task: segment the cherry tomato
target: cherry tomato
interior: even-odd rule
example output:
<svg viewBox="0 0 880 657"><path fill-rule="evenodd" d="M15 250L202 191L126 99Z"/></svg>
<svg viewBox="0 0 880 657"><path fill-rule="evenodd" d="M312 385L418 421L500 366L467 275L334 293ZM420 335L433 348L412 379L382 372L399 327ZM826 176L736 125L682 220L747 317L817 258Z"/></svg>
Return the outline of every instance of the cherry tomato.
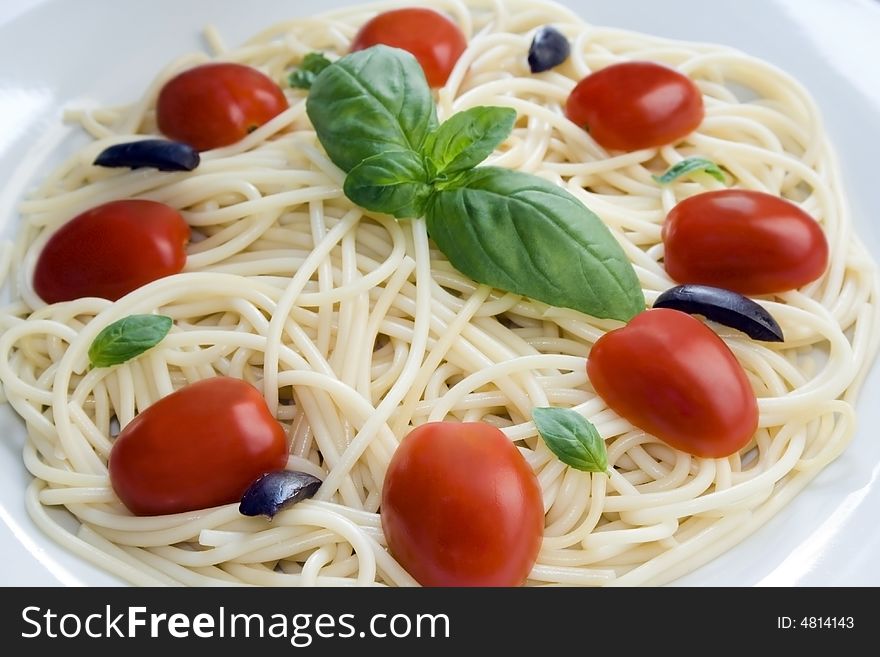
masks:
<svg viewBox="0 0 880 657"><path fill-rule="evenodd" d="M139 287L159 278L180 272L186 261L185 247L190 237L190 227L176 210L161 203L145 200L121 200L107 203L88 210L68 221L50 237L39 256L35 268L33 282L36 293L48 304L85 297L99 297L114 301Z"/></svg>
<svg viewBox="0 0 880 657"><path fill-rule="evenodd" d="M523 584L536 560L543 536L544 516L541 490L534 472L510 440L497 427L484 423L435 422L419 426L404 438L391 460L384 482L381 513L383 528L392 554L417 581L426 586L514 586Z"/></svg>
<svg viewBox="0 0 880 657"><path fill-rule="evenodd" d="M573 122L587 129L596 142L605 148L629 151L660 146L678 141L696 129L703 119L704 111L701 92L689 78L672 69L652 62L634 61L611 65L587 76L576 85L568 98L565 109L566 116Z"/></svg>
<svg viewBox="0 0 880 657"><path fill-rule="evenodd" d="M217 376L191 384L161 399L140 413L121 431L112 448L109 460L109 474L114 491L129 510L136 515L160 515L196 510L239 501L248 486L263 473L284 468L288 454L287 441L283 428L272 416L259 391L242 380Z"/></svg>
<svg viewBox="0 0 880 657"><path fill-rule="evenodd" d="M351 52L365 49L378 44L399 48L410 52L419 62L431 87L440 87L445 84L455 64L467 46L464 35L455 23L434 10L423 8L404 8L381 13L366 23L358 32L351 46Z"/></svg>
<svg viewBox="0 0 880 657"><path fill-rule="evenodd" d="M173 139L187 143L201 151L220 147L235 143L288 108L288 102L279 86L267 76L252 67L234 63L209 63L184 71L165 83L160 91L156 108L158 126L161 132Z"/></svg>
<svg viewBox="0 0 880 657"><path fill-rule="evenodd" d="M797 288L820 277L828 264L829 247L822 229L815 220L795 205L779 197L756 191L730 189L702 193L683 200L670 211L662 230L665 251L664 265L671 278L682 283L696 283L725 288L747 295L768 294Z"/></svg>
<svg viewBox="0 0 880 657"><path fill-rule="evenodd" d="M725 343L710 329L693 316L672 309L652 309L641 312L625 327L610 331L598 339L588 355L587 372L594 389L612 409L635 426L663 440L673 447L696 456L715 458L725 457L743 448L750 440L757 428L758 414L756 397L741 366Z"/></svg>

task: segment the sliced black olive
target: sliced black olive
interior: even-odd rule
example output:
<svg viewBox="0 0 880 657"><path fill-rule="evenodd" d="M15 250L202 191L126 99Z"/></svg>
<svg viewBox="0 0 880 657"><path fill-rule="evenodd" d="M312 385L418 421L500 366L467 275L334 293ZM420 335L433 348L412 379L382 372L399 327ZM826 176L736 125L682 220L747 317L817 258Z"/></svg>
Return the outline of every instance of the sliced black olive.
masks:
<svg viewBox="0 0 880 657"><path fill-rule="evenodd" d="M570 56L570 43L564 35L554 28L549 26L544 26L537 31L530 46L528 57L528 62L532 73L536 73L546 71L562 63Z"/></svg>
<svg viewBox="0 0 880 657"><path fill-rule="evenodd" d="M733 291L709 286L689 284L671 288L663 292L653 304L654 308L671 308L691 314L700 314L711 320L741 331L756 340L774 342L783 342L784 338L781 328L772 316L761 306L752 300Z"/></svg>
<svg viewBox="0 0 880 657"><path fill-rule="evenodd" d="M95 165L107 167L126 167L134 169L144 167L149 167L164 171L190 171L196 168L200 162L200 156L197 150L185 143L162 139L147 139L113 145L102 151L94 161Z"/></svg>
<svg viewBox="0 0 880 657"><path fill-rule="evenodd" d="M322 484L321 480L309 474L302 472L284 470L266 473L253 482L244 493L240 501L239 511L242 515L251 516L265 515L271 518L282 509L299 501L310 498L315 494Z"/></svg>

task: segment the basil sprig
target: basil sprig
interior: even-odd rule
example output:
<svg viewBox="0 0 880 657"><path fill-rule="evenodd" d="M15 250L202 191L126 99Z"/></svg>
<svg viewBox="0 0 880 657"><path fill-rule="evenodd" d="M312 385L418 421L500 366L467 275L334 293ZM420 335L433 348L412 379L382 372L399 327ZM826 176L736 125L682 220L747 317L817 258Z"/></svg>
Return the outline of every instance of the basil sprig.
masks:
<svg viewBox="0 0 880 657"><path fill-rule="evenodd" d="M160 342L169 332L173 322L168 316L145 314L147 315L130 315L108 325L96 337L90 346L88 354L92 367L107 367L123 363L140 355Z"/></svg>
<svg viewBox="0 0 880 657"><path fill-rule="evenodd" d="M306 54L299 67L290 73L288 77L288 82L291 87L302 89L310 89L315 77L325 68L331 64L330 60L325 57L322 53L316 52Z"/></svg>
<svg viewBox="0 0 880 657"><path fill-rule="evenodd" d="M530 297L554 306L571 308L598 317L628 321L645 308L644 297L630 261L603 222L565 189L531 174L495 167L476 167L508 137L517 118L514 109L497 107L475 107L458 113L439 126L433 96L418 62L408 52L381 45L347 55L317 74L305 107L320 141L331 160L348 174L344 184L345 196L367 210L390 214L400 219L425 216L432 240L457 269L477 282Z"/></svg>
<svg viewBox="0 0 880 657"><path fill-rule="evenodd" d="M576 469L591 472L606 472L608 468L606 445L593 424L572 409L549 407L533 408L532 416L539 433L552 452L563 462Z"/></svg>
<svg viewBox="0 0 880 657"><path fill-rule="evenodd" d="M662 185L668 184L680 178L687 176L692 173L701 172L708 174L720 182L725 184L725 177L723 172L719 166L714 162L705 158L697 157L688 157L670 167L666 172L659 176L656 175L652 176L656 182Z"/></svg>

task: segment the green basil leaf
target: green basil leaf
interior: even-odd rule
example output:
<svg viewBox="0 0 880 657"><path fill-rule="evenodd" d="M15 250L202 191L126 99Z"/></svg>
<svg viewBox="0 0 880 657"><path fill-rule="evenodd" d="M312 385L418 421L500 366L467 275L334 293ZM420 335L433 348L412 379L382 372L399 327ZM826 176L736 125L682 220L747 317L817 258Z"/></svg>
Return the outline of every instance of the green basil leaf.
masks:
<svg viewBox="0 0 880 657"><path fill-rule="evenodd" d="M173 323L170 317L159 315L130 315L107 326L96 336L89 349L88 354L92 367L107 367L123 363L138 356L159 343L168 333Z"/></svg>
<svg viewBox="0 0 880 657"><path fill-rule="evenodd" d="M645 308L644 297L634 270L620 246L600 219L564 189L536 176L496 167L481 167L462 174L455 187L439 190L429 200L426 216L429 233L437 246L457 269L477 282L519 294L556 306L571 308L598 317L627 321Z"/></svg>
<svg viewBox="0 0 880 657"><path fill-rule="evenodd" d="M668 184L693 172L702 172L706 173L722 183L725 183L725 177L723 172L718 165L710 160L699 157L689 157L677 163L669 168L665 173L660 176L652 176L655 181L662 185Z"/></svg>
<svg viewBox="0 0 880 657"><path fill-rule="evenodd" d="M486 159L494 150L510 133L516 120L516 111L510 108L481 106L468 109L457 113L441 124L439 128L428 136L424 148L425 155L433 165L438 176L450 175L470 169Z"/></svg>
<svg viewBox="0 0 880 657"><path fill-rule="evenodd" d="M404 50L378 45L345 56L323 70L312 84L306 107L308 115L327 154L336 165L347 172L367 158L388 151L420 151L427 136L438 126L435 103L421 66L413 56Z"/></svg>
<svg viewBox="0 0 880 657"><path fill-rule="evenodd" d="M370 157L351 169L345 180L344 191L347 197L356 204L369 210L386 213L398 218L410 218L424 216L426 202L434 189L427 182L427 175L422 158L416 152L408 151L391 151Z"/></svg>
<svg viewBox="0 0 880 657"><path fill-rule="evenodd" d="M322 53L316 52L306 54L299 67L288 75L288 82L291 87L303 89L310 89L315 79L319 73L327 67L331 65L331 61L325 57Z"/></svg>
<svg viewBox="0 0 880 657"><path fill-rule="evenodd" d="M546 407L533 409L532 417L540 434L551 451L564 463L576 469L591 472L606 472L608 468L606 445L593 424L571 409Z"/></svg>

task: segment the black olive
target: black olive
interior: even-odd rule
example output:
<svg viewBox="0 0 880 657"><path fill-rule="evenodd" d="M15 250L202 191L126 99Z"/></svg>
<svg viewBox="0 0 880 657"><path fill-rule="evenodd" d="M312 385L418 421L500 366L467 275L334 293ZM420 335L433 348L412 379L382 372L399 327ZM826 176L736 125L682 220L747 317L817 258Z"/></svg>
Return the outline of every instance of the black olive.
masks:
<svg viewBox="0 0 880 657"><path fill-rule="evenodd" d="M322 484L321 480L309 474L302 472L282 470L270 472L261 476L250 485L243 495L240 502L239 511L242 515L251 516L265 515L271 518L285 507L305 499L312 498Z"/></svg>
<svg viewBox="0 0 880 657"><path fill-rule="evenodd" d="M536 73L546 71L562 63L570 56L570 44L564 35L554 28L549 26L544 26L537 31L530 46L528 57L528 62L532 73Z"/></svg>
<svg viewBox="0 0 880 657"><path fill-rule="evenodd" d="M663 292L653 304L654 308L669 308L692 314L700 314L711 320L741 331L756 340L772 342L783 342L784 338L781 328L772 316L761 306L752 300L738 293L725 289L701 285L689 284L671 288Z"/></svg>
<svg viewBox="0 0 880 657"><path fill-rule="evenodd" d="M107 167L126 167L134 169L144 167L149 167L164 171L190 171L196 168L200 162L200 156L197 150L185 143L162 139L147 139L113 145L102 151L94 161L95 165Z"/></svg>

